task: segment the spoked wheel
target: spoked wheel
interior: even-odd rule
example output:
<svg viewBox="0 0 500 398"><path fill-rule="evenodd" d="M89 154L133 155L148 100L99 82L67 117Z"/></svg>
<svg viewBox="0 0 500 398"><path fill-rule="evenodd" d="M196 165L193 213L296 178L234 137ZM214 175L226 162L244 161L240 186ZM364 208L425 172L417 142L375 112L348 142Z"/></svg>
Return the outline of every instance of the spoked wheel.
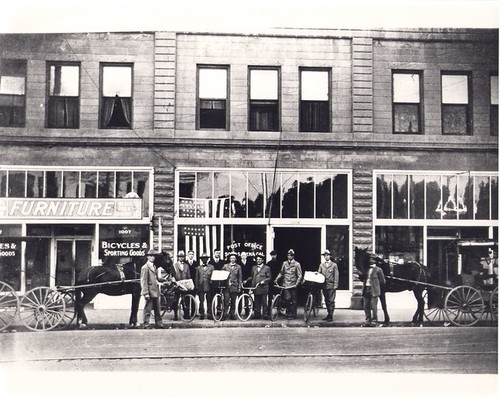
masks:
<svg viewBox="0 0 500 398"><path fill-rule="evenodd" d="M433 325L443 324L449 322L446 310L445 309L445 299L448 291L443 289L426 289L423 296L425 304L424 305L424 315L427 321Z"/></svg>
<svg viewBox="0 0 500 398"><path fill-rule="evenodd" d="M492 319L496 322L498 319L498 287L497 287L491 292L489 300L489 309L491 313Z"/></svg>
<svg viewBox="0 0 500 398"><path fill-rule="evenodd" d="M65 301L62 295L54 289L43 287L38 287L27 292L22 299L20 305L20 318L26 327L34 331L49 330L53 329L58 326L64 317L65 307Z"/></svg>
<svg viewBox="0 0 500 398"><path fill-rule="evenodd" d="M64 292L60 292L64 300L65 304L65 309L62 318L60 322L57 326L58 329L65 329L69 327L75 318L76 316L75 306L74 293L66 291Z"/></svg>
<svg viewBox="0 0 500 398"><path fill-rule="evenodd" d="M224 313L224 302L222 294L218 293L214 295L212 302L212 314L214 321L219 322L222 320Z"/></svg>
<svg viewBox="0 0 500 398"><path fill-rule="evenodd" d="M12 324L17 314L19 307L19 299L14 289L9 285L3 282L0 282L0 331L4 330Z"/></svg>
<svg viewBox="0 0 500 398"><path fill-rule="evenodd" d="M445 307L448 318L452 323L458 326L471 326L477 323L481 318L485 309L482 294L476 289L470 286L458 286L449 292L445 300Z"/></svg>
<svg viewBox="0 0 500 398"><path fill-rule="evenodd" d="M196 300L194 296L190 294L184 294L181 296L181 300L179 308L181 312L181 318L183 322L190 322L196 317L197 313L197 305Z"/></svg>
<svg viewBox="0 0 500 398"><path fill-rule="evenodd" d="M253 298L247 293L243 293L237 298L236 305L236 309L237 317L242 321L247 321L252 318L253 312Z"/></svg>
<svg viewBox="0 0 500 398"><path fill-rule="evenodd" d="M273 297L271 308L271 321L275 321L282 312L282 299L281 294L277 294L277 295Z"/></svg>
<svg viewBox="0 0 500 398"><path fill-rule="evenodd" d="M307 297L306 302L304 309L304 321L307 323L310 318L311 314L313 313L314 305L314 298L312 293L309 293Z"/></svg>

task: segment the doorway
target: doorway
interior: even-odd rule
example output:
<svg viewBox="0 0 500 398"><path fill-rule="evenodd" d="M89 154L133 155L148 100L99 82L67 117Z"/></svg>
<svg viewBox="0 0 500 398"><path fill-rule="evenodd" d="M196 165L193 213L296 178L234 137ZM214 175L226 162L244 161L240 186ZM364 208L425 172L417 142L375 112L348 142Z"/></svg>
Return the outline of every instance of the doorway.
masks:
<svg viewBox="0 0 500 398"><path fill-rule="evenodd" d="M274 249L277 253L277 259L281 262L286 261L288 250L293 249L295 252L295 260L301 264L302 272L309 271L317 271L321 260L321 253L322 231L320 227L274 227ZM298 294L299 305L305 303L305 293L303 289L299 289Z"/></svg>
<svg viewBox="0 0 500 398"><path fill-rule="evenodd" d="M56 286L71 286L75 285L75 278L78 273L91 265L91 261L92 241L88 239L64 238L56 240Z"/></svg>

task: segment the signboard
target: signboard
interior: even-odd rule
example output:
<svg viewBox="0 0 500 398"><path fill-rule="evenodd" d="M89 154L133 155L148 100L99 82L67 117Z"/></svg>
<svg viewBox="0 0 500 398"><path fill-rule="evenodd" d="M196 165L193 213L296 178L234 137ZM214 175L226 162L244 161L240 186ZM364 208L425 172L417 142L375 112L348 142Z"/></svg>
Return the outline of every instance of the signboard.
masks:
<svg viewBox="0 0 500 398"><path fill-rule="evenodd" d="M108 263L113 258L119 258L142 257L146 256L148 249L148 243L149 237L148 226L144 225L100 225L99 252L99 257L104 263Z"/></svg>
<svg viewBox="0 0 500 398"><path fill-rule="evenodd" d="M142 219L142 199L138 198L120 198L98 199L31 198L2 198L0 201L0 219L58 219L62 218L70 220L95 219Z"/></svg>

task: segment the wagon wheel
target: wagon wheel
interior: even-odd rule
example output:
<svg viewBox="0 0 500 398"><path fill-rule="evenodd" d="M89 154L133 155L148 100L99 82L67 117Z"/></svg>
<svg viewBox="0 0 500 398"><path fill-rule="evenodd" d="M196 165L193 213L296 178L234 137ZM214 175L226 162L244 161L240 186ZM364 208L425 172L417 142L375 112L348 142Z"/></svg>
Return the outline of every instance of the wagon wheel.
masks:
<svg viewBox="0 0 500 398"><path fill-rule="evenodd" d="M476 324L482 316L485 309L484 301L480 292L476 289L470 286L458 286L451 290L446 297L445 302L445 307L449 321L458 326L470 326Z"/></svg>
<svg viewBox="0 0 500 398"><path fill-rule="evenodd" d="M74 292L66 291L62 291L64 292L59 292L62 296L65 303L65 309L62 315L61 321L57 326L58 329L67 329L72 323L76 316Z"/></svg>
<svg viewBox="0 0 500 398"><path fill-rule="evenodd" d="M38 287L27 292L22 299L20 305L20 318L27 328L36 331L53 329L58 326L64 317L66 306L64 296L54 289L45 287Z"/></svg>
<svg viewBox="0 0 500 398"><path fill-rule="evenodd" d="M12 324L15 319L17 313L19 308L19 299L14 289L9 285L5 283L0 281L0 331L4 330Z"/></svg>
<svg viewBox="0 0 500 398"><path fill-rule="evenodd" d="M491 313L492 319L496 322L498 318L498 287L495 287L495 288L492 292L489 299L489 309Z"/></svg>
<svg viewBox="0 0 500 398"><path fill-rule="evenodd" d="M424 315L427 321L433 325L443 324L449 321L448 319L445 307L445 299L448 291L443 289L431 289L429 288L425 290L423 298L425 302L424 311Z"/></svg>

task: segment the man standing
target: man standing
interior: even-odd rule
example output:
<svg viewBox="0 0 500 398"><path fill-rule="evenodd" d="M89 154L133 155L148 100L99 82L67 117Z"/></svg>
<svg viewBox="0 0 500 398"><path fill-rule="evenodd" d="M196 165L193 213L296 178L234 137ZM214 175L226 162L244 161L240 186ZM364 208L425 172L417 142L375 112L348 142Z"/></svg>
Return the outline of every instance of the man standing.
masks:
<svg viewBox="0 0 500 398"><path fill-rule="evenodd" d="M257 264L252 267L251 275L248 280L251 280L251 285L255 288L254 293L254 311L255 313L254 318L259 319L263 316L264 319L269 319L268 312L268 302L267 298L269 291L269 284L271 277L270 268L266 265L263 264L264 256L260 253L255 256Z"/></svg>
<svg viewBox="0 0 500 398"><path fill-rule="evenodd" d="M189 268L191 276L194 277L196 272L196 267L198 266L198 262L194 259L194 252L193 250L189 250L187 253L187 258L185 262L186 262Z"/></svg>
<svg viewBox="0 0 500 398"><path fill-rule="evenodd" d="M160 310L160 303L159 299L160 295L160 291L157 276L157 270L154 264L155 257L157 253L156 251L151 249L147 254L147 261L141 268L140 282L141 284L141 295L143 295L146 301L143 312L144 316L144 328L147 329L151 328L150 323L151 310L154 310L156 328L163 328Z"/></svg>
<svg viewBox="0 0 500 398"><path fill-rule="evenodd" d="M338 287L339 273L337 264L330 259L331 254L329 250L325 250L323 254L325 261L321 263L319 267L318 272L325 276L325 281L323 290L323 294L325 299L325 303L327 308L327 317L322 320L329 322L333 321L333 314L335 306L336 291Z"/></svg>
<svg viewBox="0 0 500 398"><path fill-rule="evenodd" d="M243 251L243 252L240 253L240 258L239 262L238 262L241 267L243 280L247 281L246 280L251 277L252 269L253 264L247 253Z"/></svg>
<svg viewBox="0 0 500 398"><path fill-rule="evenodd" d="M207 312L209 320L212 318L212 311L211 307L212 303L211 278L214 268L212 264L208 264L209 257L207 253L203 253L200 257L201 264L196 268L195 281L195 286L197 290L199 299L199 316L201 320L205 319L205 299L206 297Z"/></svg>
<svg viewBox="0 0 500 398"><path fill-rule="evenodd" d="M177 261L173 267L173 276L176 282L177 281L188 279L191 279L190 271L188 266L185 262L185 253L182 249L178 252ZM180 293L177 289L176 291L175 301L174 308L174 320L178 320L178 305ZM189 318L188 308L184 308L184 318Z"/></svg>
<svg viewBox="0 0 500 398"><path fill-rule="evenodd" d="M237 296L241 289L242 282L242 278L241 267L236 262L237 257L236 253L230 253L229 258L229 262L223 266L222 270L230 272L227 281L228 285L224 292L224 297L226 312L223 317L224 320L229 313L231 321L236 319L235 314Z"/></svg>
<svg viewBox="0 0 500 398"><path fill-rule="evenodd" d="M214 266L214 270L222 270L224 263L223 259L221 257L221 252L219 248L215 248L217 249L214 249L213 256L208 263Z"/></svg>
<svg viewBox="0 0 500 398"><path fill-rule="evenodd" d="M283 298L287 305L287 309L286 313L288 319L297 319L297 287L302 280L302 272L300 263L294 260L295 253L293 249L290 249L287 254L288 259L283 263L279 274L275 281L277 284L282 277L283 279L282 287L288 288L283 290Z"/></svg>
<svg viewBox="0 0 500 398"><path fill-rule="evenodd" d="M275 281L280 271L280 264L277 258L277 253L274 249L270 252L271 260L266 263L266 264L270 269L272 281ZM272 304L273 294L277 288L270 286L269 289L268 301L269 307L268 313L270 314L271 312L271 308Z"/></svg>
<svg viewBox="0 0 500 398"><path fill-rule="evenodd" d="M370 266L368 275L363 284L363 303L365 315L365 323L361 326L376 326L378 321L378 313L377 315L378 297L380 296L382 287L386 282L385 277L381 268L377 267L375 259L371 256L370 261Z"/></svg>

